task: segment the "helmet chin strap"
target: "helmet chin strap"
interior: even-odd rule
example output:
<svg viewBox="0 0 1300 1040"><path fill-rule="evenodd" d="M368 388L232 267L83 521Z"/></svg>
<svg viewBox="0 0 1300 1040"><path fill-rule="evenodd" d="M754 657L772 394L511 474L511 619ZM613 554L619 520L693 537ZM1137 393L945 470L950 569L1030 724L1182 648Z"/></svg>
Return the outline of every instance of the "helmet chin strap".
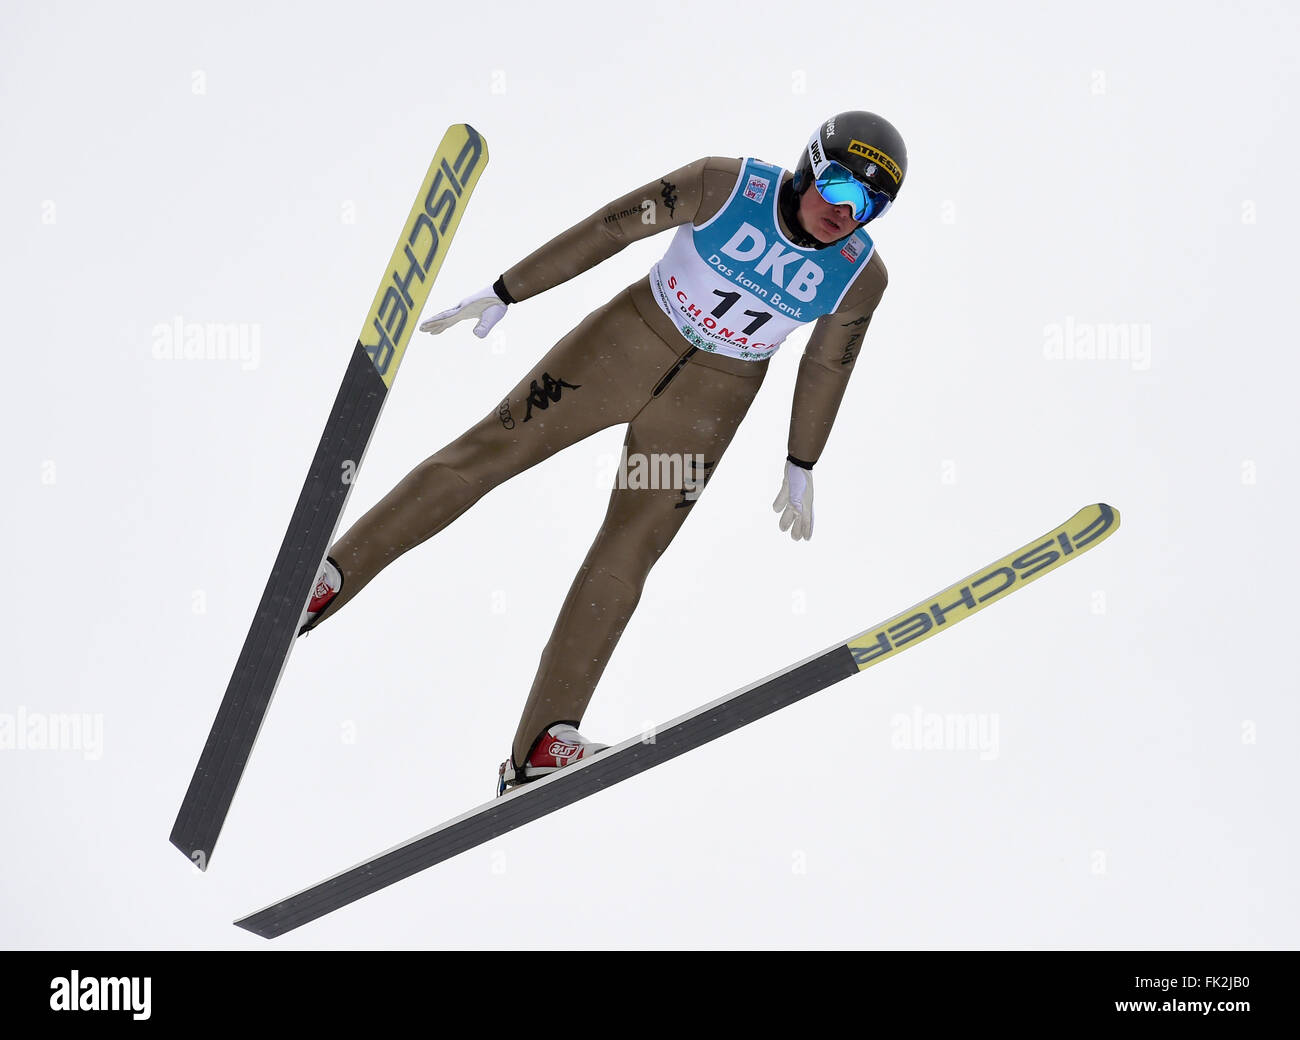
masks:
<svg viewBox="0 0 1300 1040"><path fill-rule="evenodd" d="M791 241L801 248L823 248L834 243L823 242L810 234L803 228L798 216L801 193L797 194L793 186L793 179L783 182L779 190L778 203L781 214L790 231Z"/></svg>

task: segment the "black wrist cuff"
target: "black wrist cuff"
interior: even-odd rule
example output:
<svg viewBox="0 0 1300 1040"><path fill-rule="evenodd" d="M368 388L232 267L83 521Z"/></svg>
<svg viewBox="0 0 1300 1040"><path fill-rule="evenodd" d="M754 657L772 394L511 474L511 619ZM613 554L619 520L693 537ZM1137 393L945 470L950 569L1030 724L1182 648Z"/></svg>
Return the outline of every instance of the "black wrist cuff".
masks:
<svg viewBox="0 0 1300 1040"><path fill-rule="evenodd" d="M505 286L503 276L501 276L495 282L492 287L496 295L503 303L510 304L518 302L512 298Z"/></svg>
<svg viewBox="0 0 1300 1040"><path fill-rule="evenodd" d="M815 463L796 458L792 455L787 455L787 461L803 469L811 471Z"/></svg>

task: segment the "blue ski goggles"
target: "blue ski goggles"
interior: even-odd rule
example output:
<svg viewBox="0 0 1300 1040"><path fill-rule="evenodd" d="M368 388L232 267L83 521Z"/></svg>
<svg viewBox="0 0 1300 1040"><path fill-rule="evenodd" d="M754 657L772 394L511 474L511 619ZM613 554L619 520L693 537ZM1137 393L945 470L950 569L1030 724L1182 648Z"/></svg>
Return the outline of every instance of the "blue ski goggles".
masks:
<svg viewBox="0 0 1300 1040"><path fill-rule="evenodd" d="M832 205L848 204L852 207L854 221L866 222L883 214L890 204L890 198L882 192L872 188L856 178L850 170L838 162L829 161L813 182L823 199Z"/></svg>

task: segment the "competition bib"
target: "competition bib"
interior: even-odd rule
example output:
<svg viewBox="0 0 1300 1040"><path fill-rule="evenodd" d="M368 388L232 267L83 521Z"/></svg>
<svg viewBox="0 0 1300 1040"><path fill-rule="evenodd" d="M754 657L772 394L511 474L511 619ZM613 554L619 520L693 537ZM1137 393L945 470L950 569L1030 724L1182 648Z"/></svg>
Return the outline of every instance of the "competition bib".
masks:
<svg viewBox="0 0 1300 1040"><path fill-rule="evenodd" d="M875 245L861 227L835 245L820 249L803 249L794 245L779 229L776 205L783 169L751 158L745 160L727 203L705 224L679 226L665 255L650 269L650 284L656 301L687 341L698 348L745 360L761 360L771 356L790 332L835 310L857 275L866 267Z"/></svg>

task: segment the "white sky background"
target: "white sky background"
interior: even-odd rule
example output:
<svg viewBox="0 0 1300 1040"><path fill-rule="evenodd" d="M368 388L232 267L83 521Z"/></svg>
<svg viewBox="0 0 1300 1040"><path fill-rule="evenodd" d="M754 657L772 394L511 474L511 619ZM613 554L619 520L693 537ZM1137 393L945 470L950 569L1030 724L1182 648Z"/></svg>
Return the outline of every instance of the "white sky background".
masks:
<svg viewBox="0 0 1300 1040"><path fill-rule="evenodd" d="M11 465L3 514L5 679L0 713L101 716L103 751L0 749L0 944L9 947L267 947L229 922L487 800L558 608L601 520L622 428L606 431L508 483L385 573L335 621L295 649L206 876L190 869L166 839L276 553L357 332L432 151L448 123L468 121L488 138L491 156L428 308L447 307L610 199L701 155L755 155L789 166L818 121L850 107L882 112L905 134L911 165L898 205L871 231L892 275L816 477L816 537L795 545L774 516L802 333L788 340L709 490L654 573L582 726L610 744L851 636L1035 537L1095 500L1118 507L1124 526L1108 543L943 637L737 733L285 936L277 947L1295 947L1296 676L1289 643L1295 474L1296 12L1285 4L875 5L827 2L814 8L780 4L639 7L391 4L343 5L6 4L0 17L0 274L10 353L3 431ZM344 517L349 525L413 466L479 419L564 332L647 269L669 243L664 234L517 308L486 342L464 325L437 339L416 333ZM155 327L176 320L256 325L258 362L155 359ZM1043 349L1066 326L1134 325L1148 358L1053 361ZM914 715L974 715L997 733L995 750L903 748Z"/></svg>

